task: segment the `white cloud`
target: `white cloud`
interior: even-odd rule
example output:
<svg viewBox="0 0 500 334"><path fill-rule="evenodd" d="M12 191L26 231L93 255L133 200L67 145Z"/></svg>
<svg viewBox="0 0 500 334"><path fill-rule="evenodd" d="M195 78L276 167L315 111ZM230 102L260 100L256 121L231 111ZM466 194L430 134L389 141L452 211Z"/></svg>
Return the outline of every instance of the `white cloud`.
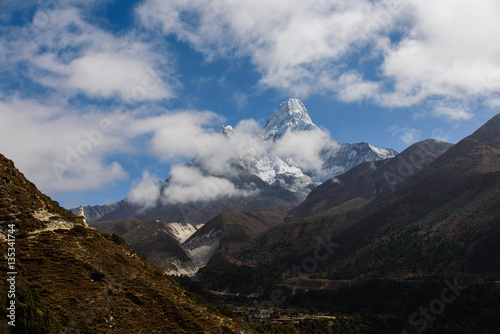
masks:
<svg viewBox="0 0 500 334"><path fill-rule="evenodd" d="M500 98L496 98L488 100L488 106L492 108L500 108Z"/></svg>
<svg viewBox="0 0 500 334"><path fill-rule="evenodd" d="M367 0L345 1L318 1L314 2L285 0L273 1L239 1L230 6L217 6L217 2L207 0L187 1L176 0L167 2L155 0L149 0L137 9L144 25L150 29L160 27L165 34L174 33L181 39L189 42L196 49L206 54L209 59L219 56L225 56L233 52L239 55L249 55L257 68L262 74L261 85L282 89L294 94L305 95L321 87L318 82L327 80L335 81L342 72L343 58L354 48L358 48L370 43L381 44L386 37L380 38L380 33L395 25L399 12L404 8L391 1L383 1L376 5ZM188 13L193 15L182 15Z"/></svg>
<svg viewBox="0 0 500 334"><path fill-rule="evenodd" d="M183 111L184 112L167 113L159 116L142 119L135 119L130 128L130 134L133 136L148 134L152 135L149 146L152 153L166 161L173 161L188 158L195 157L204 162L204 167L213 172L223 172L227 168L227 162L231 156L226 138L214 131L211 126L218 122L222 122L222 119L217 114L210 112Z"/></svg>
<svg viewBox="0 0 500 334"><path fill-rule="evenodd" d="M0 152L16 162L17 167L44 192L71 191L98 189L122 179L127 178L127 173L119 163L115 161L104 163L105 157L112 152L125 151L124 138L108 132L110 124L118 121L98 112L90 112L84 115L77 116L66 108L45 104L32 100L22 100L18 98L12 98L5 101L0 101L0 111L2 119L0 126Z"/></svg>
<svg viewBox="0 0 500 334"><path fill-rule="evenodd" d="M411 128L407 126L406 127L402 127L399 125L394 125L390 127L389 132L391 132L393 136L399 136L400 139L407 145L413 144L419 140L421 135L421 131L415 128Z"/></svg>
<svg viewBox="0 0 500 334"><path fill-rule="evenodd" d="M161 188L162 182L156 177L152 175L147 171L144 171L141 180L135 180L129 193L127 197L127 201L134 204L138 205L144 208L152 207L156 205L158 201L161 197Z"/></svg>
<svg viewBox="0 0 500 334"><path fill-rule="evenodd" d="M277 88L289 94L302 95L335 93L340 100L347 102L369 100L383 106L398 107L413 106L431 98L457 99L471 98L497 99L500 92L500 81L490 78L500 78L500 44L494 42L500 33L500 3L495 0L474 1L466 0L444 0L437 2L429 0L383 0L375 2L366 0L344 1L337 0L309 1L281 0L233 1L230 6L224 1L195 0L191 1L174 0L170 1L147 0L136 10L144 26L151 30L159 28L164 34L173 34L207 56L209 60L217 57L248 56L262 76L261 86Z"/></svg>
<svg viewBox="0 0 500 334"><path fill-rule="evenodd" d="M339 77L336 88L339 99L343 101L348 102L363 101L364 99L373 97L377 92L380 88L378 83L363 80L359 73L351 71L343 74Z"/></svg>
<svg viewBox="0 0 500 334"><path fill-rule="evenodd" d="M235 132L239 135L244 136L252 136L256 133L260 131L260 124L254 119L243 119L237 124L235 128Z"/></svg>
<svg viewBox="0 0 500 334"><path fill-rule="evenodd" d="M186 111L178 111L176 112L167 112L162 115L144 118L135 118L130 123L130 127L127 131L131 137L150 135L148 146L153 154L166 161L173 162L193 158L207 171L216 175L223 175L232 171L229 161L234 157L248 158L266 154L269 150L269 144L264 143L255 137L260 128L258 123L252 119L243 120L237 124L232 135L228 138L215 131L214 126L218 128L224 119L212 112Z"/></svg>
<svg viewBox="0 0 500 334"><path fill-rule="evenodd" d="M151 45L142 41L140 34L117 36L100 29L82 19L80 11L70 6L52 9L42 8L37 10L30 25L22 27L10 27L12 32L9 39L3 38L2 43L8 46L2 63L5 68L15 71L16 65L28 66L25 74L32 80L48 87L56 89L56 94L66 97L80 93L99 98L117 97L130 102L165 99L173 97L176 82L167 66L169 56L166 51L159 55Z"/></svg>
<svg viewBox="0 0 500 334"><path fill-rule="evenodd" d="M195 164L187 166L178 165L172 168L171 175L162 194L162 202L172 204L211 200L223 197L246 196L251 196L256 194L255 190L244 186L240 188L235 186L230 180L230 176L236 172L232 163L236 160L243 164L250 163L265 156L278 157L285 161L291 159L301 167L312 172L321 172L322 162L320 155L323 148L331 143L327 134L321 130L313 131L289 132L277 141L264 141L259 138L260 125L254 120L250 119L244 120L236 125L233 132L227 137L214 131L212 126L221 120L216 114L209 112L180 111L144 119L134 119L130 121L129 133L132 138L149 134L146 146L151 147L151 153L158 157L170 162L185 158L194 157ZM150 179L145 183L151 185ZM140 199L136 203L142 203Z"/></svg>
<svg viewBox="0 0 500 334"><path fill-rule="evenodd" d="M110 97L114 95L118 95L127 100L131 100L138 101L170 97L171 93L166 90L153 67L141 59L136 59L126 56L122 56L118 54L104 53L90 53L71 62L68 70L70 74L68 84L93 96L97 96Z"/></svg>
<svg viewBox="0 0 500 334"><path fill-rule="evenodd" d="M500 32L500 23L498 19L500 12L500 5L497 1L491 0L476 2L463 0L459 1L449 0L436 2L428 0L422 1L410 1L414 9L414 23L411 29L404 39L397 45L393 45L385 58L382 68L385 76L397 80L396 89L405 95L414 96L416 92L420 92L420 99L435 95L460 98L466 96L472 96L482 90L480 80L489 76L500 74L500 65L498 61L500 54L500 46L496 43L491 43ZM496 87L494 91L499 92L500 87Z"/></svg>
<svg viewBox="0 0 500 334"><path fill-rule="evenodd" d="M318 130L319 131L310 131L288 132L281 138L273 144L273 153L280 157L284 158L291 157L302 169L310 171L320 171L323 163L320 155L321 151L330 140L323 132Z"/></svg>
<svg viewBox="0 0 500 334"><path fill-rule="evenodd" d="M222 122L220 116L211 112L179 111L173 112L165 111L160 115L144 113L142 109L130 110L127 115L91 109L84 114L78 115L73 108L67 105L56 106L54 101L49 100L44 103L34 100L25 100L18 98L13 98L0 102L0 112L2 119L0 126L0 151L9 158L14 160L21 171L43 191L50 194L63 191L80 191L100 189L127 178L128 174L118 162L109 159L110 155L129 154L149 154L170 164L195 157L202 169L216 175L226 176L232 172L229 160L234 156L248 157L263 154L268 151L268 147L253 137L259 126L255 120L244 120L236 126L237 134L227 138L215 131L213 126ZM222 178L201 178L195 173L196 179L191 182L179 177L187 170L177 169L172 185L179 191L183 198L200 198L196 193L215 184L219 187L213 196L237 196L249 194L248 190L237 189L228 181ZM152 176L145 174L142 181L135 184L129 196L130 201L146 205L157 193ZM168 201L172 201L175 194L167 192Z"/></svg>
<svg viewBox="0 0 500 334"><path fill-rule="evenodd" d="M474 115L469 111L463 108L464 107L455 108L443 105L439 106L438 106L433 109L433 114L439 117L442 117L449 120L456 121L463 121L472 119Z"/></svg>
<svg viewBox="0 0 500 334"><path fill-rule="evenodd" d="M245 196L255 195L255 191L238 189L232 182L227 179L213 176L205 176L196 168L184 166L173 166L168 185L164 190L162 196L163 203L174 204L214 200L224 197Z"/></svg>

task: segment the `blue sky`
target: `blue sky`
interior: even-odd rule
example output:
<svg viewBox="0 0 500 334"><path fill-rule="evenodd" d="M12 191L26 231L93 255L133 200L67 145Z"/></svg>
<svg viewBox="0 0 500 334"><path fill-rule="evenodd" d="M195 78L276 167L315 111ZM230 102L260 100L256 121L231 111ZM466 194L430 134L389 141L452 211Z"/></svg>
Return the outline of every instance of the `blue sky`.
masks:
<svg viewBox="0 0 500 334"><path fill-rule="evenodd" d="M167 179L172 166L182 165L191 156L205 152L215 130L223 124L235 126L246 119L261 125L283 101L291 97L302 99L313 121L340 142L365 142L401 151L416 141L434 137L454 143L471 133L500 110L500 44L495 42L500 34L500 4L494 0L443 0L438 3L428 0L354 0L291 1L195 0L91 1L55 0L50 2L0 1L0 152L14 161L19 169L43 191L66 207L101 204L125 198L132 187L144 178Z"/></svg>

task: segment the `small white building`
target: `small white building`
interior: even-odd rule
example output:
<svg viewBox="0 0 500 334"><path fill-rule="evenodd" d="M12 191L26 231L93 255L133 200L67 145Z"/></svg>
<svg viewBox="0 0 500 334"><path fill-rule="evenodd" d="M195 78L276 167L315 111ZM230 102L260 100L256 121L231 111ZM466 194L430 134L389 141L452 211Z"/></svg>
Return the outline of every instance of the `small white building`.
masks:
<svg viewBox="0 0 500 334"><path fill-rule="evenodd" d="M78 210L78 214L79 215L75 216L75 223L85 225L83 226L88 226L86 222L87 219L85 215L84 216L84 211L83 206L79 206L81 207Z"/></svg>

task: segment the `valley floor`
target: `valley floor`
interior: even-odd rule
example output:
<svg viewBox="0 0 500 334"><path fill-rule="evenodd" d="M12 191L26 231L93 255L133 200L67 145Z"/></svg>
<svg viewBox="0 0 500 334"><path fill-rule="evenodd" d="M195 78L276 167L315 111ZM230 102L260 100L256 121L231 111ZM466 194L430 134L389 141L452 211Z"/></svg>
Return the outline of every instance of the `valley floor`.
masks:
<svg viewBox="0 0 500 334"><path fill-rule="evenodd" d="M389 279L349 280L301 279L300 286L295 286L290 280L276 285L270 292L266 291L258 298L223 292L196 290L205 298L216 305L229 317L250 325L252 329L262 333L348 333L447 333L482 333L500 333L500 311L498 307L500 299L500 282L495 278L490 279L481 275L442 276L428 275L414 276L396 276Z"/></svg>

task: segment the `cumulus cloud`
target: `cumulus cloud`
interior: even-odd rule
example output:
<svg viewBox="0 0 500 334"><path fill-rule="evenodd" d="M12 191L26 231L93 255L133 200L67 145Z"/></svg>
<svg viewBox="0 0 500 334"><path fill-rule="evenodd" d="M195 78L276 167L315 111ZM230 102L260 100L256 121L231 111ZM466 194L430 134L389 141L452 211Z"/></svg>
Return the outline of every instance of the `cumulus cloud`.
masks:
<svg viewBox="0 0 500 334"><path fill-rule="evenodd" d="M363 79L360 74L354 71L353 71L342 74L339 78L336 86L337 93L340 100L347 102L363 101L364 99L373 97L380 89L379 84L374 82L370 82Z"/></svg>
<svg viewBox="0 0 500 334"><path fill-rule="evenodd" d="M143 118L134 118L130 125L128 133L132 136L150 135L149 144L151 153L167 161L177 161L193 157L206 170L214 174L223 174L231 171L230 160L234 157L254 157L268 152L268 145L257 139L260 127L257 121L249 119L240 121L234 128L234 132L227 137L216 131L216 127L223 122L223 118L213 112L205 111L180 111L176 112L166 112L161 115Z"/></svg>
<svg viewBox="0 0 500 334"><path fill-rule="evenodd" d="M54 101L41 101L12 98L0 102L0 108L3 120L0 124L0 133L4 139L0 141L0 152L13 159L21 170L45 192L52 193L63 191L81 191L98 189L128 178L128 174L119 162L109 159L110 155L129 154L149 154L170 164L195 158L199 169L177 167L173 169L171 182L164 194L158 195L159 185L151 174L145 173L141 181L136 181L128 197L131 202L146 206L158 196L166 202L209 199L224 196L249 196L253 193L251 189L238 189L224 177L234 172L229 162L233 157L242 159L264 155L270 153L271 145L258 139L259 125L256 120L243 120L235 126L235 132L227 138L215 130L223 119L213 112L179 111L162 110L153 114L144 114L142 109L132 110L126 115L106 111L88 109L86 114L78 114L68 105L57 106ZM203 176L201 170L215 176Z"/></svg>
<svg viewBox="0 0 500 334"><path fill-rule="evenodd" d="M376 4L366 0L348 1L318 1L313 4L307 1L282 0L278 1L236 1L232 6L216 5L224 3L204 0L186 2L180 0L164 2L156 0L149 0L137 9L144 25L152 30L159 26L165 34L174 33L210 58L235 52L240 55L249 55L262 75L261 83L266 86L280 88L296 94L306 94L319 87L316 83L326 79L334 79L342 73L340 61L354 48L362 47L367 44L379 44L383 38L378 37L380 33L395 25L401 6L395 6L392 1L383 1ZM187 20L183 13L194 13Z"/></svg>
<svg viewBox="0 0 500 334"><path fill-rule="evenodd" d="M151 64L149 64L141 59L135 59L131 56L108 53L89 53L82 57L77 59L70 63L67 70L69 73L68 84L91 95L96 96L110 97L116 95L128 100L132 99L136 101L140 101L148 99L158 99L171 97L171 92L167 91L158 75Z"/></svg>
<svg viewBox="0 0 500 334"><path fill-rule="evenodd" d="M135 180L132 185L132 188L128 194L127 199L128 202L138 205L144 208L154 207L157 203L161 196L161 192L162 182L155 176L151 175L148 171L144 171L141 180Z"/></svg>
<svg viewBox="0 0 500 334"><path fill-rule="evenodd" d="M210 112L183 111L181 112L167 113L159 116L135 120L130 129L130 133L134 136L146 134L151 134L150 146L152 153L167 161L173 161L185 158L196 157L204 163L204 167L213 172L223 172L227 167L227 162L231 156L228 145L227 139L213 130L214 123L219 123L223 120L217 114Z"/></svg>
<svg viewBox="0 0 500 334"><path fill-rule="evenodd" d="M500 98L494 98L496 99L492 99L488 100L488 106L492 108L499 108L500 106Z"/></svg>
<svg viewBox="0 0 500 334"><path fill-rule="evenodd" d="M15 73L17 67L29 65L26 74L30 79L46 87L55 88L60 95L70 96L82 93L91 97L104 98L118 97L131 102L165 99L174 96L175 80L168 69L168 53L157 54L150 44L142 42L135 34L116 36L93 25L82 19L80 11L72 6L62 6L57 8L37 8L29 26L17 27L10 27L11 34L2 38L2 44L7 45L2 63L6 69Z"/></svg>
<svg viewBox="0 0 500 334"><path fill-rule="evenodd" d="M33 100L24 100L17 98L12 98L0 102L0 107L2 118L0 125L0 152L16 162L17 167L31 180L35 182L42 190L50 193L60 191L73 191L97 189L128 177L127 173L117 161L105 162L105 157L112 152L119 150L123 151L125 146L125 139L109 132L111 125L119 122L111 116L106 116L96 111L91 111L84 115L69 114L67 108L46 104Z"/></svg>
<svg viewBox="0 0 500 334"><path fill-rule="evenodd" d="M164 190L162 196L163 203L174 204L215 200L224 197L247 196L255 192L238 189L232 182L227 179L213 176L205 176L196 168L184 166L173 166L168 186Z"/></svg>
<svg viewBox="0 0 500 334"><path fill-rule="evenodd" d="M414 23L407 35L399 44L391 47L382 66L385 75L396 80L397 84L397 89L407 95L414 95L415 91L421 91L421 98L436 95L459 97L476 94L481 87L480 79L493 75L497 76L500 72L500 67L497 60L500 55L500 48L497 44L489 42L495 38L500 31L500 23L497 19L500 12L500 5L497 1L489 0L480 2L441 0L439 4L428 0L424 1L410 1L414 11ZM496 86L496 92L500 91Z"/></svg>
<svg viewBox="0 0 500 334"><path fill-rule="evenodd" d="M360 0L353 1L325 0L316 2L287 0L271 1L236 1L232 2L203 0L189 1L175 0L166 2L158 0L147 0L136 10L144 26L151 30L160 30L165 34L173 34L207 56L209 60L217 57L248 56L261 74L260 85L303 96L314 93L335 94L341 100L347 102L369 100L383 106L396 107L414 106L430 98L462 99L466 97L490 100L499 97L500 85L493 78L500 78L500 44L492 43L500 33L500 4L495 0L477 2L465 0L443 0L438 3L430 0L382 0L378 1Z"/></svg>
<svg viewBox="0 0 500 334"><path fill-rule="evenodd" d="M309 171L320 171L323 163L320 154L326 143L328 143L330 139L321 130L309 131L288 132L284 134L285 135L273 144L272 152L278 156L283 158L290 157L303 169Z"/></svg>
<svg viewBox="0 0 500 334"><path fill-rule="evenodd" d="M230 180L232 175L236 175L234 162L251 165L264 157L278 158L297 165L309 172L320 172L322 166L321 151L333 143L323 130L288 132L276 141L261 139L261 127L257 121L250 119L241 121L226 135L214 131L212 126L221 120L215 113L207 112L184 111L166 114L142 120L134 119L128 131L132 137L149 134L148 145L156 156L172 161L193 157L193 163L186 165L177 165L172 168L170 177L161 195L161 202L172 204L211 200L223 197L252 196L257 192L250 186L235 186ZM143 193L143 183L157 195L156 189L151 183L151 179L146 178L144 182L140 182L130 194ZM134 203L146 203L146 199L134 199Z"/></svg>
<svg viewBox="0 0 500 334"><path fill-rule="evenodd" d="M216 132L214 126L223 122L220 116L212 112L186 111L166 112L161 115L143 118L134 118L129 120L127 132L132 138L147 135L147 144L152 154L167 162L172 162L192 158L197 162L195 166L176 165L172 168L170 177L160 195L158 186L149 175L143 176L143 180L134 186L128 197L131 202L147 207L151 200L156 201L156 195L164 204L174 204L212 200L224 197L247 196L255 195L256 191L250 187L238 188L226 177L235 172L230 162L232 158L246 158L258 156L267 152L267 146L256 137L259 129L259 124L254 120L244 120L237 124L233 132L228 137Z"/></svg>
<svg viewBox="0 0 500 334"><path fill-rule="evenodd" d="M260 140L259 137L261 130L260 125L255 119L246 119L239 122L234 129L234 133L228 138L227 142L228 146L226 151L230 153L230 157L238 157L244 159L248 158L253 159L260 156L267 155L270 151L271 147L271 143L267 143Z"/></svg>

